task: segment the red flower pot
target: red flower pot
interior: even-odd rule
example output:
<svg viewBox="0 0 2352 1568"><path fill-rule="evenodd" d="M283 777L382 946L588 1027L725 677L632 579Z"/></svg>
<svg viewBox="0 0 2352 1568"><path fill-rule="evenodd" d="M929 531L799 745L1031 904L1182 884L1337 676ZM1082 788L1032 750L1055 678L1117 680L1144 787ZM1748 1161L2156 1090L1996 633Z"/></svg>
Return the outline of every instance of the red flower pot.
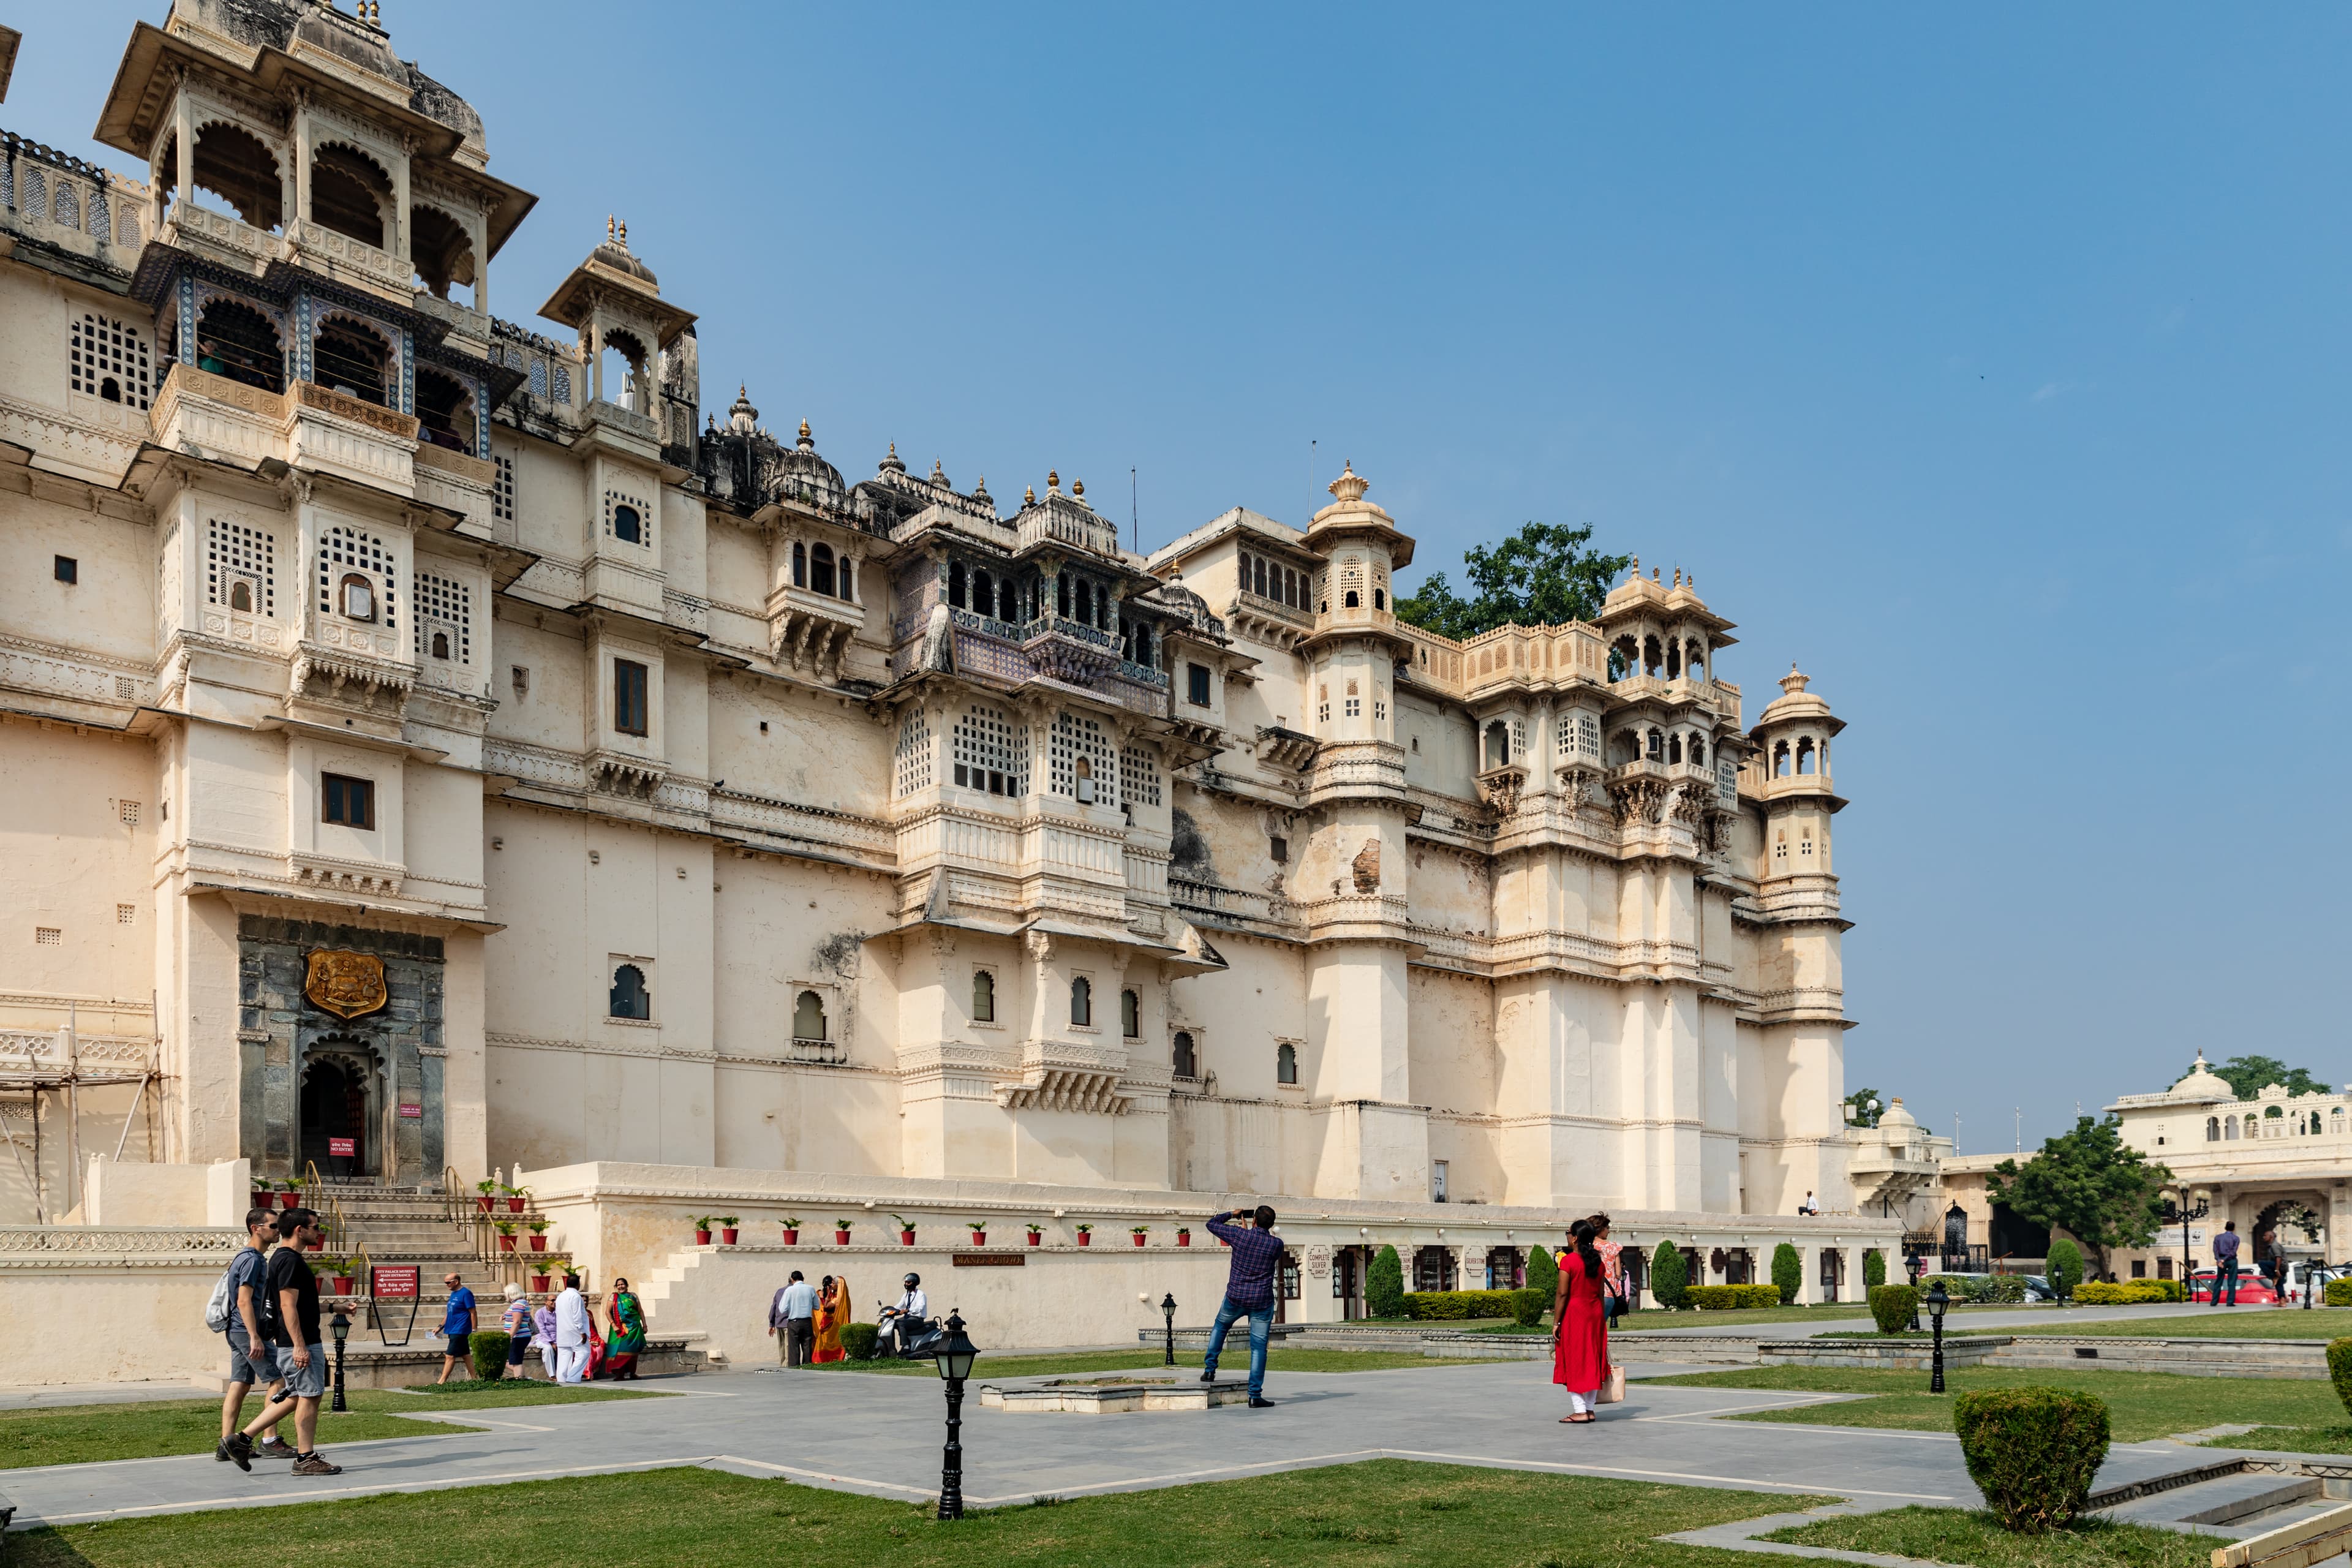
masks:
<svg viewBox="0 0 2352 1568"><path fill-rule="evenodd" d="M280 1205L283 1209L290 1210L299 1206L301 1194L298 1192L287 1192L280 1194Z"/></svg>
<svg viewBox="0 0 2352 1568"><path fill-rule="evenodd" d="M1140 1234L1133 1234L1132 1238L1133 1243L1137 1247L1144 1247L1147 1242L1147 1236Z"/></svg>
<svg viewBox="0 0 2352 1568"><path fill-rule="evenodd" d="M1027 1244L1031 1247L1036 1247L1042 1244L1042 1232L1032 1231L1027 1234Z"/></svg>
<svg viewBox="0 0 2352 1568"><path fill-rule="evenodd" d="M535 1274L530 1277L532 1291L543 1293L549 1289L551 1280L549 1276L544 1274Z"/></svg>
<svg viewBox="0 0 2352 1568"><path fill-rule="evenodd" d="M272 1208L276 1206L276 1195L272 1191L255 1191L251 1195L250 1207L260 1208Z"/></svg>
<svg viewBox="0 0 2352 1568"><path fill-rule="evenodd" d="M973 1245L978 1246L986 1246L987 1233L982 1230L972 1230L971 1235Z"/></svg>
<svg viewBox="0 0 2352 1568"><path fill-rule="evenodd" d="M494 1212L496 1198L490 1194L478 1194L478 1205L480 1212L487 1213Z"/></svg>
<svg viewBox="0 0 2352 1568"><path fill-rule="evenodd" d="M1176 1238L1176 1245L1181 1247L1188 1247L1191 1244L1191 1237L1189 1233L1179 1233Z"/></svg>
<svg viewBox="0 0 2352 1568"><path fill-rule="evenodd" d="M521 1195L511 1195L507 1200L509 1212L519 1214L524 1212L527 1199Z"/></svg>
<svg viewBox="0 0 2352 1568"><path fill-rule="evenodd" d="M723 1245L733 1246L738 1244L739 1228L735 1227L723 1227L721 1231L721 1240Z"/></svg>
<svg viewBox="0 0 2352 1568"><path fill-rule="evenodd" d="M789 1246L796 1246L799 1233L796 1228L786 1228L782 1231L783 1244Z"/></svg>
<svg viewBox="0 0 2352 1568"><path fill-rule="evenodd" d="M850 1243L851 1232L846 1229L836 1229L835 1233L835 1246L847 1247Z"/></svg>
<svg viewBox="0 0 2352 1568"><path fill-rule="evenodd" d="M530 1238L530 1247L532 1252L542 1252L546 1251L547 1240L543 1234L534 1234Z"/></svg>
<svg viewBox="0 0 2352 1568"><path fill-rule="evenodd" d="M512 1236L501 1236L499 1239L501 1252L512 1252L516 1250L518 1238Z"/></svg>
<svg viewBox="0 0 2352 1568"><path fill-rule="evenodd" d="M1077 1245L1081 1247L1087 1247L1090 1245L1091 1237L1091 1233L1080 1232L1076 1237Z"/></svg>
<svg viewBox="0 0 2352 1568"><path fill-rule="evenodd" d="M902 1230L899 1234L899 1237L903 1246L910 1247L914 1245L916 1237L916 1233L913 1229Z"/></svg>
<svg viewBox="0 0 2352 1568"><path fill-rule="evenodd" d="M711 1241L711 1232L706 1229L697 1229L694 1233L696 1245L702 1246L709 1245Z"/></svg>
<svg viewBox="0 0 2352 1568"><path fill-rule="evenodd" d="M352 1279L347 1277L334 1277L330 1279L328 1294L340 1297L350 1295L352 1289Z"/></svg>

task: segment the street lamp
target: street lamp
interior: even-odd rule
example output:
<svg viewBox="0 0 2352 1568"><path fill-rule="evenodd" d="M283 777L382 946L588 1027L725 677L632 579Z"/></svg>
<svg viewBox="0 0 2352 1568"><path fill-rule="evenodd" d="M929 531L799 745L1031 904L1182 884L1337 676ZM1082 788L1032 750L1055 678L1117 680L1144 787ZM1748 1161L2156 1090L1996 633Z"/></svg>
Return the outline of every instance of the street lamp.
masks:
<svg viewBox="0 0 2352 1568"><path fill-rule="evenodd" d="M2167 1219L2177 1219L2182 1226L2182 1274L2183 1300L2193 1301L2194 1268L2189 1223L2210 1215L2210 1202L2200 1195L2192 1208L2190 1189L2185 1183L2178 1187L2179 1198L2167 1205L2173 1210ZM2219 1283L2217 1271L2216 1300L2218 1297Z"/></svg>
<svg viewBox="0 0 2352 1568"><path fill-rule="evenodd" d="M347 1312L340 1305L332 1310L331 1329L335 1347L334 1377L331 1411L334 1413L346 1413L344 1352L351 1327Z"/></svg>
<svg viewBox="0 0 2352 1568"><path fill-rule="evenodd" d="M1906 1257L1905 1261L1913 1292L1910 1331L1916 1332L1922 1331L1918 1317L1918 1302L1917 1287L1923 1272L1924 1259L1923 1255L1914 1251Z"/></svg>
<svg viewBox="0 0 2352 1568"><path fill-rule="evenodd" d="M966 1324L953 1307L934 1353L939 1373L946 1386L947 1436L943 1458L942 1484L937 1516L940 1521L961 1519L964 1514L961 1494L962 1461L960 1434L963 1388L979 1350L964 1334Z"/></svg>
<svg viewBox="0 0 2352 1568"><path fill-rule="evenodd" d="M1177 1365L1173 1352L1173 1319L1176 1310L1176 1304L1171 1292L1165 1294L1160 1304L1165 1322L1165 1338L1164 1365L1171 1368Z"/></svg>
<svg viewBox="0 0 2352 1568"><path fill-rule="evenodd" d="M1930 1393L1940 1394L1945 1392L1944 1356L1942 1342L1944 1319L1949 1304L1949 1298L1940 1279L1932 1284L1926 1300L1931 1320L1933 1337Z"/></svg>

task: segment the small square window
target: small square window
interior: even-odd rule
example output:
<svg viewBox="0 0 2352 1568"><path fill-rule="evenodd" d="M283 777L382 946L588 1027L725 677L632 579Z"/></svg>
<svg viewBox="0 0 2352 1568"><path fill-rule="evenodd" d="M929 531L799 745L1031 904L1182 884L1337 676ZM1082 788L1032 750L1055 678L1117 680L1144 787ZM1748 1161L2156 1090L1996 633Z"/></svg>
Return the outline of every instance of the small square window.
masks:
<svg viewBox="0 0 2352 1568"><path fill-rule="evenodd" d="M142 803L133 800L118 800L117 812L120 822L127 826L137 826L141 819Z"/></svg>
<svg viewBox="0 0 2352 1568"><path fill-rule="evenodd" d="M513 693L518 700L528 699L530 680L530 673L527 667L514 666L510 668L510 683Z"/></svg>
<svg viewBox="0 0 2352 1568"><path fill-rule="evenodd" d="M641 737L648 734L648 668L634 661L617 658L614 661L614 727L620 732Z"/></svg>
<svg viewBox="0 0 2352 1568"><path fill-rule="evenodd" d="M130 926L137 924L137 908L135 904L118 903L116 907L117 921L119 925Z"/></svg>
<svg viewBox="0 0 2352 1568"><path fill-rule="evenodd" d="M373 801L373 783L368 780L325 773L321 777L321 822L372 831L376 826Z"/></svg>
<svg viewBox="0 0 2352 1568"><path fill-rule="evenodd" d="M41 926L37 927L35 940L37 945L61 945L61 928Z"/></svg>
<svg viewBox="0 0 2352 1568"><path fill-rule="evenodd" d="M1196 663L1187 663L1187 700L1193 706L1209 707L1211 700L1211 672L1209 668Z"/></svg>
<svg viewBox="0 0 2352 1568"><path fill-rule="evenodd" d="M1281 836L1271 836L1269 839L1270 858L1276 864L1287 863L1287 845L1286 838Z"/></svg>
<svg viewBox="0 0 2352 1568"><path fill-rule="evenodd" d="M56 581L70 585L78 584L78 559L63 555L55 555L53 559L53 574Z"/></svg>

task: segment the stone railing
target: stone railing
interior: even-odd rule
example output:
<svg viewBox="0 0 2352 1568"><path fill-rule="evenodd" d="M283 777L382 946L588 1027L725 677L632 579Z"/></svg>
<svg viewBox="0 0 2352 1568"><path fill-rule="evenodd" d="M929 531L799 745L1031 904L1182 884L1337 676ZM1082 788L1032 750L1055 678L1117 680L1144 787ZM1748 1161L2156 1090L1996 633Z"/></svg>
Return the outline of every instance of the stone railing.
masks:
<svg viewBox="0 0 2352 1568"><path fill-rule="evenodd" d="M292 248L351 268L366 280L395 293L404 300L413 295L414 267L399 260L387 251L316 223L298 221L289 227L288 238Z"/></svg>
<svg viewBox="0 0 2352 1568"><path fill-rule="evenodd" d="M56 1226L0 1227L0 1268L110 1261L184 1263L209 1266L225 1265L247 1241L243 1231L234 1227L128 1227Z"/></svg>
<svg viewBox="0 0 2352 1568"><path fill-rule="evenodd" d="M430 442L421 443L415 456L417 467L434 469L486 490L491 487L495 479L495 465L490 460L451 450Z"/></svg>
<svg viewBox="0 0 2352 1568"><path fill-rule="evenodd" d="M310 382L296 381L289 389L299 405L368 426L394 438L416 441L420 422L413 416L362 400ZM492 466L482 459L469 459L488 471ZM455 458L458 454L442 454Z"/></svg>
<svg viewBox="0 0 2352 1568"><path fill-rule="evenodd" d="M68 248L127 272L134 264L143 240L142 219L150 196L147 188L100 166L11 132L0 132L0 226Z"/></svg>
<svg viewBox="0 0 2352 1568"><path fill-rule="evenodd" d="M67 1054L58 1034L12 1029L0 1031L0 1061L21 1061L52 1068L64 1061ZM145 1037L83 1034L76 1034L74 1055L81 1060L143 1065L148 1061L152 1042Z"/></svg>
<svg viewBox="0 0 2352 1568"><path fill-rule="evenodd" d="M592 424L601 424L656 445L659 440L658 426L652 417L606 400L594 399L588 402L583 411L583 417Z"/></svg>

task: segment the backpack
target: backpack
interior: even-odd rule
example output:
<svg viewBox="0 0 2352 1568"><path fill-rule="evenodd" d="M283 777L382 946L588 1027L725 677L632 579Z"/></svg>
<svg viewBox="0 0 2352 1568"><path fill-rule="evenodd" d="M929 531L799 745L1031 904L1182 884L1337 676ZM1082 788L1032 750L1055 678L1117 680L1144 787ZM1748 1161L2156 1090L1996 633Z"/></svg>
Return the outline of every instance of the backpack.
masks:
<svg viewBox="0 0 2352 1568"><path fill-rule="evenodd" d="M208 1332L226 1332L232 1324L239 1321L232 1281L245 1252L257 1250L248 1247L240 1249L214 1287L205 1308L205 1321Z"/></svg>

